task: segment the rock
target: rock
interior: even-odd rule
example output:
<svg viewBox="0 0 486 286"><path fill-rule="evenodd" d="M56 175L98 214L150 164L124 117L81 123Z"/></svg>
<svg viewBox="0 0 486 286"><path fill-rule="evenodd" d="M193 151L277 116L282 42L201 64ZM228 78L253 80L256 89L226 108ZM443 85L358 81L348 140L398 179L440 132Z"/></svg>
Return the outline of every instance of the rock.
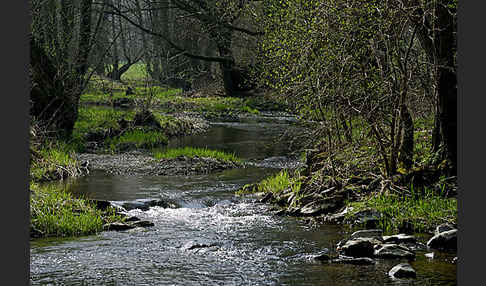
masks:
<svg viewBox="0 0 486 286"><path fill-rule="evenodd" d="M426 257L430 259L433 259L434 257L434 253L432 252L430 253L426 253L425 256Z"/></svg>
<svg viewBox="0 0 486 286"><path fill-rule="evenodd" d="M388 274L393 278L416 278L416 273L414 269L412 268L410 264L406 263L400 263L392 268L389 272Z"/></svg>
<svg viewBox="0 0 486 286"><path fill-rule="evenodd" d="M360 230L355 232L351 234L350 239L359 238L376 238L381 240L383 232L381 229L369 229L365 230Z"/></svg>
<svg viewBox="0 0 486 286"><path fill-rule="evenodd" d="M217 246L217 244L212 242L198 241L189 241L181 248L185 250L190 250L200 248L208 248L210 247Z"/></svg>
<svg viewBox="0 0 486 286"><path fill-rule="evenodd" d="M128 210L139 209L143 211L147 210L151 207L158 206L166 208L170 207L172 206L168 203L162 200L158 199L138 199L134 201L124 202L120 205L128 211Z"/></svg>
<svg viewBox="0 0 486 286"><path fill-rule="evenodd" d="M154 223L149 221L144 220L140 220L138 221L133 222L129 225L136 227L149 227L154 226Z"/></svg>
<svg viewBox="0 0 486 286"><path fill-rule="evenodd" d="M127 218L126 217L125 222L132 222L139 221L141 220L137 217L135 216L131 216Z"/></svg>
<svg viewBox="0 0 486 286"><path fill-rule="evenodd" d="M375 257L384 258L407 258L412 259L415 257L415 253L403 246L398 245L394 244L381 244L383 245L378 245L375 247L374 254Z"/></svg>
<svg viewBox="0 0 486 286"><path fill-rule="evenodd" d="M368 257L359 257L357 258L355 257L339 256L339 258L331 260L331 263L347 264L358 265L370 265L375 264L375 261L372 259Z"/></svg>
<svg viewBox="0 0 486 286"><path fill-rule="evenodd" d="M444 223L437 226L434 232L434 235L437 235L443 232L451 230L456 229L452 224L448 223Z"/></svg>
<svg viewBox="0 0 486 286"><path fill-rule="evenodd" d="M372 209L368 209L356 213L355 215L354 213L352 224L362 226L367 229L376 229L382 216L378 211Z"/></svg>
<svg viewBox="0 0 486 286"><path fill-rule="evenodd" d="M335 203L331 201L327 202L311 202L307 204L300 209L300 214L306 216L316 216L324 213L328 213L334 211L337 207L336 203Z"/></svg>
<svg viewBox="0 0 486 286"><path fill-rule="evenodd" d="M264 197L259 200L260 203L266 203L272 200L273 198L273 193L271 192L269 192L265 194Z"/></svg>
<svg viewBox="0 0 486 286"><path fill-rule="evenodd" d="M338 251L342 252L345 256L358 257L372 257L374 252L373 244L369 241L363 238L357 238L359 239L354 239L346 241L346 243L338 248Z"/></svg>
<svg viewBox="0 0 486 286"><path fill-rule="evenodd" d="M329 254L329 250L327 248L326 250L322 251L314 256L313 258L316 260L321 261L330 261L331 259L331 258Z"/></svg>
<svg viewBox="0 0 486 286"><path fill-rule="evenodd" d="M132 225L120 222L112 222L114 223L105 224L103 227L104 230L111 231L121 231L131 229L136 227Z"/></svg>
<svg viewBox="0 0 486 286"><path fill-rule="evenodd" d="M457 229L453 229L443 232L442 232L432 237L427 243L427 247L435 249L450 250L457 250Z"/></svg>
<svg viewBox="0 0 486 286"><path fill-rule="evenodd" d="M334 223L338 223L343 221L348 213L353 210L353 207L346 207L344 210L338 213L326 216L324 219L325 221Z"/></svg>
<svg viewBox="0 0 486 286"><path fill-rule="evenodd" d="M405 234L396 234L398 235L384 236L383 237L383 241L386 243L394 243L398 244L403 243L414 243L416 242L416 238L414 236Z"/></svg>

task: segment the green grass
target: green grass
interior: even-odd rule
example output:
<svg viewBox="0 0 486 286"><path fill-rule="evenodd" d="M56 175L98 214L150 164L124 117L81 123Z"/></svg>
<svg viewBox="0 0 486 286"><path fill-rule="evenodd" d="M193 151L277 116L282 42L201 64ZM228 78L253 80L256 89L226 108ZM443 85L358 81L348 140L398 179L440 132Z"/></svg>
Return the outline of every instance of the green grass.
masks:
<svg viewBox="0 0 486 286"><path fill-rule="evenodd" d="M164 151L158 151L154 152L154 157L157 159L170 159L175 158L180 156L184 156L192 158L196 156L201 157L212 158L230 162L241 162L241 159L237 157L234 153L229 153L217 150L212 150L205 148L200 148L186 147L184 148L169 149Z"/></svg>
<svg viewBox="0 0 486 286"><path fill-rule="evenodd" d="M60 141L55 142L46 142L37 147L30 147L33 153L33 157L30 163L30 179L34 181L47 181L64 178L68 176L75 176L79 174L78 163L74 156L74 149L73 145Z"/></svg>
<svg viewBox="0 0 486 286"><path fill-rule="evenodd" d="M146 65L142 63L138 63L133 65L121 76L121 81L128 80L134 81L141 80L142 80L150 78L148 74L146 69Z"/></svg>
<svg viewBox="0 0 486 286"><path fill-rule="evenodd" d="M298 194L300 190L300 182L296 179L291 177L287 170L283 170L273 176L267 178L255 185L246 185L235 193L239 195L262 192L267 193L271 192L276 194L281 192L289 188L294 192Z"/></svg>
<svg viewBox="0 0 486 286"><path fill-rule="evenodd" d="M138 148L153 148L158 146L167 144L168 140L164 133L158 131L154 131L139 129L135 129L123 133L122 135L112 138L106 139L105 144L113 151L117 150L121 144L125 144L132 145Z"/></svg>
<svg viewBox="0 0 486 286"><path fill-rule="evenodd" d="M416 232L423 232L432 231L438 224L446 222L456 223L457 219L457 202L456 198L446 198L441 194L439 194L427 188L421 194L415 193L411 187L412 195L410 196L391 194L380 194L362 201L348 203L354 208L352 213L369 208L375 209L383 214L381 221L379 226L386 232L390 233L399 229L403 222L408 222L413 224Z"/></svg>
<svg viewBox="0 0 486 286"><path fill-rule="evenodd" d="M77 120L75 124L73 134L76 135L84 133L98 129L119 128L118 121L122 119L129 120L133 120L135 114L135 110L118 110L111 108L99 106L80 106Z"/></svg>
<svg viewBox="0 0 486 286"><path fill-rule="evenodd" d="M120 216L115 215L113 210L104 212L95 208L94 204L87 200L75 198L64 188L52 185L46 186L41 186L32 182L30 188L32 191L30 199L31 227L40 232L43 237L53 236L62 237L88 235L102 231L103 224L109 222L122 220Z"/></svg>

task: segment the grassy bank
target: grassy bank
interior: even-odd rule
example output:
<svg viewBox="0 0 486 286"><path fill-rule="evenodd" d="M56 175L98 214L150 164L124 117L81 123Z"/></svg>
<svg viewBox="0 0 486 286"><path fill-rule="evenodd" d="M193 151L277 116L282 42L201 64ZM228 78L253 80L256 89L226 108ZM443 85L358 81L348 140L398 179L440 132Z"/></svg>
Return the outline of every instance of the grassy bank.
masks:
<svg viewBox="0 0 486 286"><path fill-rule="evenodd" d="M81 95L80 100L81 104L114 105L124 100L125 104L132 107L150 104L151 107L163 110L169 113L173 112L188 111L203 113L206 117L216 117L222 114L230 115L239 113L246 114L258 114L262 111L285 111L289 112L293 110L289 108L288 104L281 99L269 93L250 96L244 98L234 97L224 97L213 94L206 94L202 96L196 91L189 96L183 94L181 89L159 86L158 83L151 81L147 76L143 64L136 64L129 69L122 77L121 83L104 77L93 76L90 81L85 93ZM127 94L128 89L134 92Z"/></svg>
<svg viewBox="0 0 486 286"><path fill-rule="evenodd" d="M432 232L436 226L442 223L448 222L453 224L457 223L457 198L448 198L441 194L426 188L423 193L406 195L404 194L377 194L356 202L349 202L348 206L354 209L347 215L350 217L355 213L359 212L366 209L375 209L383 215L379 223L379 227L388 233L398 232L405 224L412 225L415 232Z"/></svg>
<svg viewBox="0 0 486 286"><path fill-rule="evenodd" d="M148 118L143 123L137 115L138 110L117 110L109 107L99 106L81 106L79 110L79 116L74 128L73 137L71 141L71 145L75 146L76 151L81 152L85 151L87 142L97 142L99 152L103 150L109 152L126 150L126 147L141 148L151 148L166 145L169 137L190 134L199 127L195 126L193 122L189 120L168 115L161 114L160 112L152 111Z"/></svg>
<svg viewBox="0 0 486 286"><path fill-rule="evenodd" d="M439 224L446 222L457 223L457 202L454 178L445 178L436 154L431 152L431 132L434 120L428 116L415 120L413 167L407 169L399 165L396 174L388 177L384 175L383 159L366 126L357 121L353 123L352 141L331 136L332 144L323 144L321 140L327 135L317 129L307 135L311 146L316 146L303 158L307 166L295 172L283 171L256 184L246 186L237 192L237 194L260 193L273 193L268 197L270 202L278 205L290 215L305 215L299 211L305 207L305 213L309 213L309 209L315 210L324 209L313 215L325 220L349 206L345 221L352 223L356 214L368 209L373 209L382 214L378 227L389 233L400 231L406 225L417 232L430 232Z"/></svg>
<svg viewBox="0 0 486 286"><path fill-rule="evenodd" d="M41 186L35 183L30 183L31 192L30 201L31 223L31 236L36 237L44 237L55 236L62 237L87 235L99 232L103 230L103 224L122 220L120 216L115 215L114 210L103 211L96 209L95 205L87 199L75 198L64 188L52 185L48 186Z"/></svg>
<svg viewBox="0 0 486 286"><path fill-rule="evenodd" d="M157 159L171 159L176 158L180 156L184 156L186 157L193 158L197 156L199 157L212 158L229 162L241 162L241 159L237 157L234 153L229 153L217 150L212 150L205 148L201 148L186 147L182 148L170 149L163 151L158 151L154 152L154 157Z"/></svg>

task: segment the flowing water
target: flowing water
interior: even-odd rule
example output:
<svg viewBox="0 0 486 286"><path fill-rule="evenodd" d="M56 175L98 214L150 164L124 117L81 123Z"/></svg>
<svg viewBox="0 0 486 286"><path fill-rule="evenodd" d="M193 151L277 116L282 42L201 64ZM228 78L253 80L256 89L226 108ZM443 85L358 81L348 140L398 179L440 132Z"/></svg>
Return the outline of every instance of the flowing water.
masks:
<svg viewBox="0 0 486 286"><path fill-rule="evenodd" d="M151 207L148 211L132 210L130 214L154 222L155 227L119 232L106 232L86 237L66 239L43 239L31 241L31 285L455 285L456 266L450 263L453 254L439 253L433 261L425 258L423 253L418 252L416 261L410 262L417 272L417 279L393 280L387 277L387 272L402 260L379 260L372 266L338 265L322 263L313 259L314 255L334 246L336 242L345 237L347 229L333 225L310 225L301 219L271 215L270 205L255 203L252 197L235 197L234 191L245 184L256 182L276 172L283 167L295 166L297 160L290 155L289 142L278 138L283 131L292 129L287 118L275 118L271 120L260 120L235 123L214 123L208 133L171 140L169 147L190 146L215 148L233 152L255 164L251 167L229 170L213 174L184 177L113 176L100 172L92 172L89 176L69 181L72 193L87 195L92 198L116 201L126 201L149 198L160 198L177 203L178 208ZM192 248L198 244L203 244L209 247Z"/></svg>

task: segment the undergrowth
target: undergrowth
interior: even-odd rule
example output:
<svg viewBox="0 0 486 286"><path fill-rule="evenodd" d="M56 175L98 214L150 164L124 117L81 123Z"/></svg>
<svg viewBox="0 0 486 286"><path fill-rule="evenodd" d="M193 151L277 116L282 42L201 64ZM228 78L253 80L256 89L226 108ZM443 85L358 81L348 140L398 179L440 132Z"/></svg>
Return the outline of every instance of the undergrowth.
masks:
<svg viewBox="0 0 486 286"><path fill-rule="evenodd" d="M416 232L430 232L439 224L446 222L453 223L457 222L457 198L447 198L444 194L425 188L421 193L415 193L413 187L411 187L411 195L391 193L384 193L365 198L364 200L356 202L351 202L347 205L353 207L353 211L349 215L365 209L372 208L383 214L379 226L386 232L391 232L399 230L404 223L410 223Z"/></svg>
<svg viewBox="0 0 486 286"><path fill-rule="evenodd" d="M30 187L31 191L30 201L31 227L36 237L44 237L55 236L62 237L88 235L102 231L105 223L123 220L120 216L116 215L114 210L102 211L96 208L94 204L88 200L80 198L75 198L63 187L59 187L54 185L42 186L31 182Z"/></svg>

